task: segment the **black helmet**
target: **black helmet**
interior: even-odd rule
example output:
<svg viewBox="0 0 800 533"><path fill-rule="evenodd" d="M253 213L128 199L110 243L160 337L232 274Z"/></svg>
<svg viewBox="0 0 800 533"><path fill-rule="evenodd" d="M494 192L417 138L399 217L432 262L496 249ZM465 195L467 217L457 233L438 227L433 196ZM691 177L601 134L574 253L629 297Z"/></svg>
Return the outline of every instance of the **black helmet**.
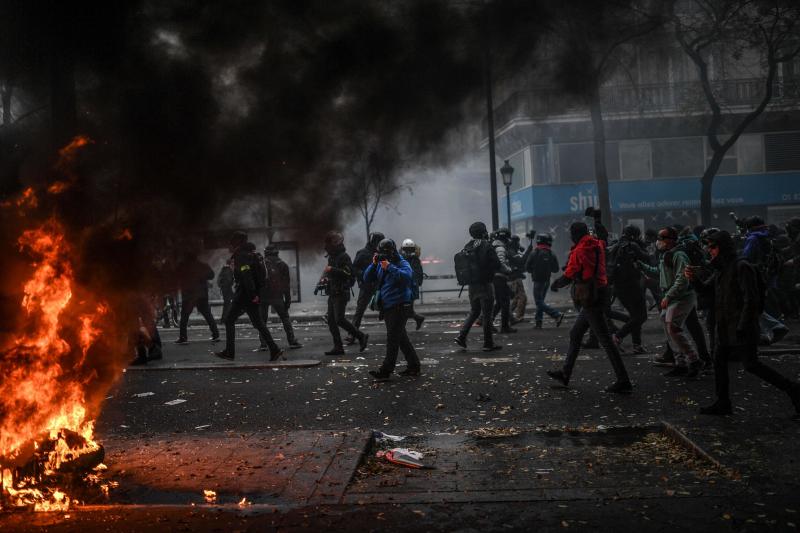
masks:
<svg viewBox="0 0 800 533"><path fill-rule="evenodd" d="M511 238L511 233L509 229L505 227L500 227L494 234L495 238L496 238L502 241L507 241Z"/></svg>
<svg viewBox="0 0 800 533"><path fill-rule="evenodd" d="M472 238L479 239L488 237L488 233L485 223L478 221L480 222L474 222L469 228L469 233Z"/></svg>
<svg viewBox="0 0 800 533"><path fill-rule="evenodd" d="M537 235L536 240L537 244L544 244L551 245L553 241L553 236L548 233L542 233Z"/></svg>
<svg viewBox="0 0 800 533"><path fill-rule="evenodd" d="M277 256L279 252L278 248L275 245L271 244L267 246L266 246L264 250L264 255L267 256Z"/></svg>
<svg viewBox="0 0 800 533"><path fill-rule="evenodd" d="M337 246L343 244L344 239L342 233L335 231L329 231L325 237L325 246Z"/></svg>
<svg viewBox="0 0 800 533"><path fill-rule="evenodd" d="M727 231L719 230L709 235L706 239L707 243L718 246L720 253L724 255L735 255L736 251L735 244L731 236Z"/></svg>
<svg viewBox="0 0 800 533"><path fill-rule="evenodd" d="M634 225L628 225L623 228L622 236L630 240L639 240L641 236L641 230L638 226Z"/></svg>
<svg viewBox="0 0 800 533"><path fill-rule="evenodd" d="M699 238L702 243L703 243L707 242L710 236L720 231L720 229L715 227L708 227L710 228L706 228L700 233Z"/></svg>
<svg viewBox="0 0 800 533"><path fill-rule="evenodd" d="M573 222L570 226L569 230L570 232L571 240L576 244L585 236L589 234L588 226L583 222Z"/></svg>
<svg viewBox="0 0 800 533"><path fill-rule="evenodd" d="M378 246L378 252L384 254L392 254L396 253L396 244L392 239L388 239L384 238L386 239L381 240Z"/></svg>

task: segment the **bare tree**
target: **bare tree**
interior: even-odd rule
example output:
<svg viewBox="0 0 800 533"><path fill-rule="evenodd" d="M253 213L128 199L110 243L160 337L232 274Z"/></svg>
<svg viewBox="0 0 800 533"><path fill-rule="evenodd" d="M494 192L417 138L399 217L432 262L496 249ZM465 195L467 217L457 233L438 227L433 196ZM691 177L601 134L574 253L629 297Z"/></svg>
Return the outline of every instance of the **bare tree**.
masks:
<svg viewBox="0 0 800 533"><path fill-rule="evenodd" d="M689 4L684 4L681 12L673 2L672 20L676 39L697 68L702 91L711 113L706 132L707 142L713 153L701 178L701 222L707 226L711 223L712 187L725 155L747 128L768 106L774 95L777 84L776 79L780 65L790 61L800 53L800 4L795 0L692 0ZM747 104L733 95L730 86L716 80L710 64L714 56L740 62L746 52L757 53L760 58L762 74L757 100L749 112L742 113L741 106ZM723 142L719 134L728 132L729 136ZM730 105L738 106L738 112L731 111Z"/></svg>
<svg viewBox="0 0 800 533"><path fill-rule="evenodd" d="M400 167L398 157L389 151L376 148L371 148L353 163L351 170L356 178L357 187L358 209L364 221L367 239L369 238L376 213L380 206L396 210L397 206L389 202L396 193L404 189L413 192L410 183L397 180L396 173Z"/></svg>

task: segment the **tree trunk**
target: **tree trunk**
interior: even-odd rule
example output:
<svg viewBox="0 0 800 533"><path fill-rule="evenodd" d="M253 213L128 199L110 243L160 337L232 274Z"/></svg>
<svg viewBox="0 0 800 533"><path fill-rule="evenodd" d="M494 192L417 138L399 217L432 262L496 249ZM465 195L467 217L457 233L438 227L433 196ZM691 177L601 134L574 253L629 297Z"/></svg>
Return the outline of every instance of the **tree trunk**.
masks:
<svg viewBox="0 0 800 533"><path fill-rule="evenodd" d="M720 167L725 155L726 151L719 150L714 152L709 164L701 178L701 195L700 200L701 224L707 227L712 226L712 190L714 179Z"/></svg>
<svg viewBox="0 0 800 533"><path fill-rule="evenodd" d="M607 170L606 166L605 147L605 135L600 98L599 87L596 85L591 91L589 104L591 117L593 128L594 152L595 173L599 202L598 208L602 210L602 223L612 232L611 226L612 218Z"/></svg>

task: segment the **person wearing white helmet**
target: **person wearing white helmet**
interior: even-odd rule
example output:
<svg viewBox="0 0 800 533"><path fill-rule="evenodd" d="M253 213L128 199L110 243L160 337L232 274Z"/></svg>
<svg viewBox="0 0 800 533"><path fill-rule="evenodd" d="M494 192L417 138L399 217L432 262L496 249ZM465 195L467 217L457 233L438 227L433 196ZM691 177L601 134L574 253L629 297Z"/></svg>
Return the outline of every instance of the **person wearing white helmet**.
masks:
<svg viewBox="0 0 800 533"><path fill-rule="evenodd" d="M423 283L424 275L420 257L421 251L420 247L411 239L405 239L402 244L401 249L401 256L408 262L412 269L412 288L411 317L416 321L416 330L420 329L426 317L419 314L413 309L413 302L419 299L420 287Z"/></svg>

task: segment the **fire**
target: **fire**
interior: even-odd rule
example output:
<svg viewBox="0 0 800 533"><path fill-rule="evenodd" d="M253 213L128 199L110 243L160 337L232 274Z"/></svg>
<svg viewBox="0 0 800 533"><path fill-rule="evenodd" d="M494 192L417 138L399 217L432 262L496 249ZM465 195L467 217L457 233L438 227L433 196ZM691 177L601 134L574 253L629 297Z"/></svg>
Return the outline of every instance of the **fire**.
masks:
<svg viewBox="0 0 800 533"><path fill-rule="evenodd" d="M203 494L204 496L205 502L211 504L216 503L217 495L215 491L205 489L207 490L203 490Z"/></svg>

